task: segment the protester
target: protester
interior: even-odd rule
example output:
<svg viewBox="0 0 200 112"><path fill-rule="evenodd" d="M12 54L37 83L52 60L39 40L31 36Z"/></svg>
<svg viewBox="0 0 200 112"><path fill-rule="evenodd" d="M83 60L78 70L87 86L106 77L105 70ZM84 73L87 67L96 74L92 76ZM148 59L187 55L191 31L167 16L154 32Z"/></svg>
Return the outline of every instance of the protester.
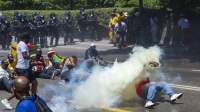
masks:
<svg viewBox="0 0 200 112"><path fill-rule="evenodd" d="M115 25L114 29L115 31L114 32L116 37L119 42L118 47L120 49L125 47L124 42L124 37L126 32L127 34L127 27L125 23L120 20L122 19L119 19L117 24Z"/></svg>
<svg viewBox="0 0 200 112"><path fill-rule="evenodd" d="M16 66L16 60L12 54L8 54L7 56L8 66L9 70L11 68L15 68Z"/></svg>
<svg viewBox="0 0 200 112"><path fill-rule="evenodd" d="M62 64L63 60L64 59L51 48L49 48L47 54L47 56L45 60L46 60L46 66L49 67L54 67L56 69L61 69L62 71L63 67Z"/></svg>
<svg viewBox="0 0 200 112"><path fill-rule="evenodd" d="M13 88L16 99L20 100L16 107L16 108L15 112L36 112L34 102L36 96L34 95L30 95L29 92L30 88L29 86L30 82L27 78L23 76L19 76L14 82L13 84ZM41 97L40 99L41 101L46 104L46 103Z"/></svg>
<svg viewBox="0 0 200 112"><path fill-rule="evenodd" d="M182 18L178 21L178 26L180 27L181 31L181 35L182 39L181 43L185 50L188 50L189 49L190 39L190 34L189 30L190 24L188 20L186 19L184 14L182 14L178 15Z"/></svg>
<svg viewBox="0 0 200 112"><path fill-rule="evenodd" d="M142 38L143 30L143 22L139 12L136 12L135 15L136 16L133 23L133 31L134 29L135 38L136 40L135 45L142 45L143 43L143 36Z"/></svg>
<svg viewBox="0 0 200 112"><path fill-rule="evenodd" d="M158 28L158 19L155 13L154 13L150 19L151 30L152 38L154 44L157 44L157 40L158 40L157 36Z"/></svg>
<svg viewBox="0 0 200 112"><path fill-rule="evenodd" d="M30 72L29 65L29 60L34 60L36 59L29 56L29 52L28 48L26 44L28 44L30 40L30 38L31 38L27 32L25 32L21 34L21 40L18 44L17 47L16 51L17 49L17 57L16 72L18 76L23 76L27 77L32 84L31 90L32 94L35 94L37 90L37 87L38 83L35 77L31 71Z"/></svg>
<svg viewBox="0 0 200 112"><path fill-rule="evenodd" d="M36 54L31 55L31 57L36 58L36 60L31 60L30 62L30 66L31 70L36 78L52 79L54 79L56 74L57 74L57 73L56 69L55 69L51 67L50 67L46 69L46 66L42 55L42 51L39 47L37 50L36 48Z"/></svg>
<svg viewBox="0 0 200 112"><path fill-rule="evenodd" d="M95 61L97 57L101 60L105 61L103 57L99 55L98 51L96 50L96 46L93 42L90 47L90 48L87 49L85 53L85 60L90 59L88 58L95 59Z"/></svg>
<svg viewBox="0 0 200 112"><path fill-rule="evenodd" d="M11 81L13 80L9 81L10 70L8 68L8 63L7 59L3 59L1 62L0 71L0 90L5 90L9 92L10 93L12 93L13 92L12 87L13 81ZM14 99L14 95L11 95L7 98L2 100L1 102L5 105L7 109L12 109L12 108L9 102L13 97Z"/></svg>
<svg viewBox="0 0 200 112"><path fill-rule="evenodd" d="M157 82L150 82L149 78L147 77L139 77L140 79L141 80L137 82L135 86L136 90L137 93L139 97L146 100L146 102L145 107L147 108L151 107L155 105L155 103L152 103L152 101L155 95L163 90L169 95L171 101L174 102L177 100L175 99L179 99L181 98L183 94L182 93L176 94L174 92L170 86L165 82L155 83ZM160 65L156 62L151 62L148 64L154 67L156 67Z"/></svg>
<svg viewBox="0 0 200 112"><path fill-rule="evenodd" d="M63 69L61 73L61 80L65 80L63 81L68 82L69 81L68 76L69 75L68 72L75 67L76 67L77 63L77 57L76 56L72 56L70 57L69 57L65 59L64 60Z"/></svg>
<svg viewBox="0 0 200 112"><path fill-rule="evenodd" d="M110 35L110 42L108 43L113 44L113 42L115 47L117 42L116 39L116 38L114 34L114 28L117 23L118 19L118 17L115 13L115 10L112 10L111 17L109 24L109 27L112 32Z"/></svg>

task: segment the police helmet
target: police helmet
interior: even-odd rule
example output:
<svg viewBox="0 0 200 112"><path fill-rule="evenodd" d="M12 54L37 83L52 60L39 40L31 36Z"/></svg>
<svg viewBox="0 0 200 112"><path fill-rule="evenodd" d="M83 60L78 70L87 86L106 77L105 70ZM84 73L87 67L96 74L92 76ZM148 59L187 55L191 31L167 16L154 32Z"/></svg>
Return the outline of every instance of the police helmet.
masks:
<svg viewBox="0 0 200 112"><path fill-rule="evenodd" d="M84 12L84 8L80 8L80 13Z"/></svg>
<svg viewBox="0 0 200 112"><path fill-rule="evenodd" d="M42 14L41 17L41 19L44 19L45 18Z"/></svg>
<svg viewBox="0 0 200 112"><path fill-rule="evenodd" d="M94 10L91 9L89 12L89 13L92 17L94 14Z"/></svg>
<svg viewBox="0 0 200 112"><path fill-rule="evenodd" d="M17 16L19 14L16 10L14 13L14 16Z"/></svg>
<svg viewBox="0 0 200 112"><path fill-rule="evenodd" d="M22 14L18 14L17 17L21 19L22 18Z"/></svg>
<svg viewBox="0 0 200 112"><path fill-rule="evenodd" d="M54 17L55 15L54 11L53 13L52 11L50 14L50 17Z"/></svg>
<svg viewBox="0 0 200 112"><path fill-rule="evenodd" d="M41 16L39 15L37 15L36 18L36 20L41 20Z"/></svg>
<svg viewBox="0 0 200 112"><path fill-rule="evenodd" d="M22 16L22 19L26 19L26 15L24 14L20 15Z"/></svg>
<svg viewBox="0 0 200 112"><path fill-rule="evenodd" d="M69 10L68 9L65 13L65 15L69 16L71 14Z"/></svg>
<svg viewBox="0 0 200 112"><path fill-rule="evenodd" d="M32 12L32 16L36 16L38 14L36 12Z"/></svg>

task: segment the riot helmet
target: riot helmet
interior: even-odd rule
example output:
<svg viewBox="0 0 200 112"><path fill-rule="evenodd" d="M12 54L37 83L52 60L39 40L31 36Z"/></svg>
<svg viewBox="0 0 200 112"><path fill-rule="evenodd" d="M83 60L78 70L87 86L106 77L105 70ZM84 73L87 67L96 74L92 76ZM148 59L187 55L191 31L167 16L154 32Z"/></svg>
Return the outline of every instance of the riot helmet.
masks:
<svg viewBox="0 0 200 112"><path fill-rule="evenodd" d="M80 8L80 13L83 14L84 14L84 8Z"/></svg>
<svg viewBox="0 0 200 112"><path fill-rule="evenodd" d="M56 14L53 12L50 13L50 18L55 19Z"/></svg>
<svg viewBox="0 0 200 112"><path fill-rule="evenodd" d="M94 16L94 10L91 9L89 12L90 17L91 16Z"/></svg>
<svg viewBox="0 0 200 112"><path fill-rule="evenodd" d="M65 16L70 16L71 14L69 10L68 9L65 13Z"/></svg>
<svg viewBox="0 0 200 112"><path fill-rule="evenodd" d="M14 16L17 16L19 14L16 10L14 13Z"/></svg>
<svg viewBox="0 0 200 112"><path fill-rule="evenodd" d="M3 15L0 16L0 21L6 23L7 23L7 20L5 16Z"/></svg>
<svg viewBox="0 0 200 112"><path fill-rule="evenodd" d="M22 19L22 14L18 14L17 17L20 19Z"/></svg>
<svg viewBox="0 0 200 112"><path fill-rule="evenodd" d="M39 15L37 15L36 18L37 21L40 21L41 20L41 16Z"/></svg>
<svg viewBox="0 0 200 112"><path fill-rule="evenodd" d="M24 14L23 15L22 13L21 18L23 22L26 18L26 15Z"/></svg>
<svg viewBox="0 0 200 112"><path fill-rule="evenodd" d="M32 12L32 17L36 16L38 14L36 12Z"/></svg>

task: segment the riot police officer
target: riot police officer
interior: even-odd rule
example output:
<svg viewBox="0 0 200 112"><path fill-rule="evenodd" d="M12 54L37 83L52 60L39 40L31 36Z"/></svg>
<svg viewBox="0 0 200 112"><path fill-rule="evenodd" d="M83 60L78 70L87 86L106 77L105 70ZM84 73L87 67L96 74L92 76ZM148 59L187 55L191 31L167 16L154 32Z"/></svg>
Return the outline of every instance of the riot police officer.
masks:
<svg viewBox="0 0 200 112"><path fill-rule="evenodd" d="M65 13L65 14L62 19L62 25L64 33L64 44L65 46L67 42L68 44L68 40L70 37L70 44L74 43L73 42L73 36L72 38L73 32L73 27L75 23L73 17L71 15L69 10L68 9Z"/></svg>
<svg viewBox="0 0 200 112"><path fill-rule="evenodd" d="M80 35L80 39L79 37L80 42L86 41L84 40L85 38L85 36L84 38L87 26L87 14L84 13L84 8L80 8L80 12L76 15L76 20L78 28L79 33Z"/></svg>
<svg viewBox="0 0 200 112"><path fill-rule="evenodd" d="M27 19L26 20L26 15L25 14L21 14L21 19L20 17L21 26L20 24L21 28L21 29L20 33L21 31L20 35L22 32L28 32L29 27L29 23Z"/></svg>
<svg viewBox="0 0 200 112"><path fill-rule="evenodd" d="M20 16L18 12L15 11L13 16L11 20L12 20L12 30L14 31L15 41L18 43L20 40L20 35L19 37L20 33L20 27L21 23L19 17Z"/></svg>
<svg viewBox="0 0 200 112"><path fill-rule="evenodd" d="M37 29L36 23L36 19L37 13L36 12L32 12L32 15L30 19L29 20L29 34L30 34L32 38L31 37L30 43L38 44L36 43L38 43L37 31L36 27Z"/></svg>
<svg viewBox="0 0 200 112"><path fill-rule="evenodd" d="M43 47L47 46L45 42L46 42L46 35L47 37L46 33L47 35L46 30L46 22L44 20L44 16L42 15L37 15L36 18L37 34L38 38L41 38L38 40L42 47L43 45Z"/></svg>
<svg viewBox="0 0 200 112"><path fill-rule="evenodd" d="M1 15L0 18L0 28L1 26L0 34L2 45L2 49L6 50L11 43L12 39L12 38L13 37L9 36L10 30L10 23L9 23L4 15Z"/></svg>
<svg viewBox="0 0 200 112"><path fill-rule="evenodd" d="M96 15L94 14L94 10L90 10L88 16L87 17L88 27L89 25L90 37L91 41L93 41L94 40L94 36L96 41L98 41L97 33L97 29L98 23Z"/></svg>
<svg viewBox="0 0 200 112"><path fill-rule="evenodd" d="M59 45L58 44L59 38L59 32L58 28L59 22L57 18L56 19L56 15L53 11L52 13L51 11L50 16L47 21L47 25L50 38L50 46L53 46L53 39L55 38L56 39L55 42L55 46Z"/></svg>

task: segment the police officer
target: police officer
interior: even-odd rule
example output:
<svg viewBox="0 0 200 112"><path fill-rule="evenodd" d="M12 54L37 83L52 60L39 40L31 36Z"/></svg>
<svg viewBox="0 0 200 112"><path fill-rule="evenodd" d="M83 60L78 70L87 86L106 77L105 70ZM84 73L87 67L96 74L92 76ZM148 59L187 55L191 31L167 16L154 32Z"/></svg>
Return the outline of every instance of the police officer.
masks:
<svg viewBox="0 0 200 112"><path fill-rule="evenodd" d="M62 25L64 33L64 44L65 46L67 42L68 44L68 40L70 37L70 44L74 43L73 42L73 36L72 38L73 32L73 27L75 23L73 17L71 15L69 10L68 9L65 13L65 14L62 19Z"/></svg>
<svg viewBox="0 0 200 112"><path fill-rule="evenodd" d="M84 40L85 36L84 38L87 26L87 14L84 13L84 8L80 8L80 12L76 15L76 20L78 28L78 29L80 35L80 39L79 37L80 42L86 41Z"/></svg>
<svg viewBox="0 0 200 112"><path fill-rule="evenodd" d="M52 13L51 11L50 16L47 21L47 25L50 37L50 46L53 46L53 39L55 38L56 39L55 42L55 46L59 45L58 44L59 38L59 32L58 28L59 22L57 18L56 19L56 15L53 11Z"/></svg>
<svg viewBox="0 0 200 112"><path fill-rule="evenodd" d="M26 15L25 14L21 14L21 19L20 17L21 26L20 24L21 28L21 33L24 32L28 32L29 26L29 22L26 18Z"/></svg>
<svg viewBox="0 0 200 112"><path fill-rule="evenodd" d="M4 15L1 15L0 18L0 26L1 28L0 33L2 45L2 49L6 50L10 44L10 43L12 40L11 36L8 36L8 35L10 31L10 23L9 23Z"/></svg>
<svg viewBox="0 0 200 112"><path fill-rule="evenodd" d="M38 42L42 45L41 46L45 47L46 46L45 42L46 38L45 39L46 33L46 22L44 20L44 16L42 15L37 15L36 18L36 23L37 31L37 35L39 40L37 40L41 42Z"/></svg>
<svg viewBox="0 0 200 112"><path fill-rule="evenodd" d="M19 17L19 13L15 11L13 16L11 20L12 20L12 30L14 31L15 35L14 34L15 38L15 41L18 43L20 40L20 36L19 38L20 32L20 27L21 23Z"/></svg>
<svg viewBox="0 0 200 112"><path fill-rule="evenodd" d="M32 12L32 15L30 19L29 20L29 34L30 34L32 38L31 37L30 43L32 43L37 44L38 42L37 32L36 19L37 13L36 12Z"/></svg>
<svg viewBox="0 0 200 112"><path fill-rule="evenodd" d="M88 16L87 15L87 20L89 28L91 38L90 36L91 41L93 41L95 36L95 40L98 41L97 32L97 27L98 23L96 15L94 14L94 10L90 10Z"/></svg>

